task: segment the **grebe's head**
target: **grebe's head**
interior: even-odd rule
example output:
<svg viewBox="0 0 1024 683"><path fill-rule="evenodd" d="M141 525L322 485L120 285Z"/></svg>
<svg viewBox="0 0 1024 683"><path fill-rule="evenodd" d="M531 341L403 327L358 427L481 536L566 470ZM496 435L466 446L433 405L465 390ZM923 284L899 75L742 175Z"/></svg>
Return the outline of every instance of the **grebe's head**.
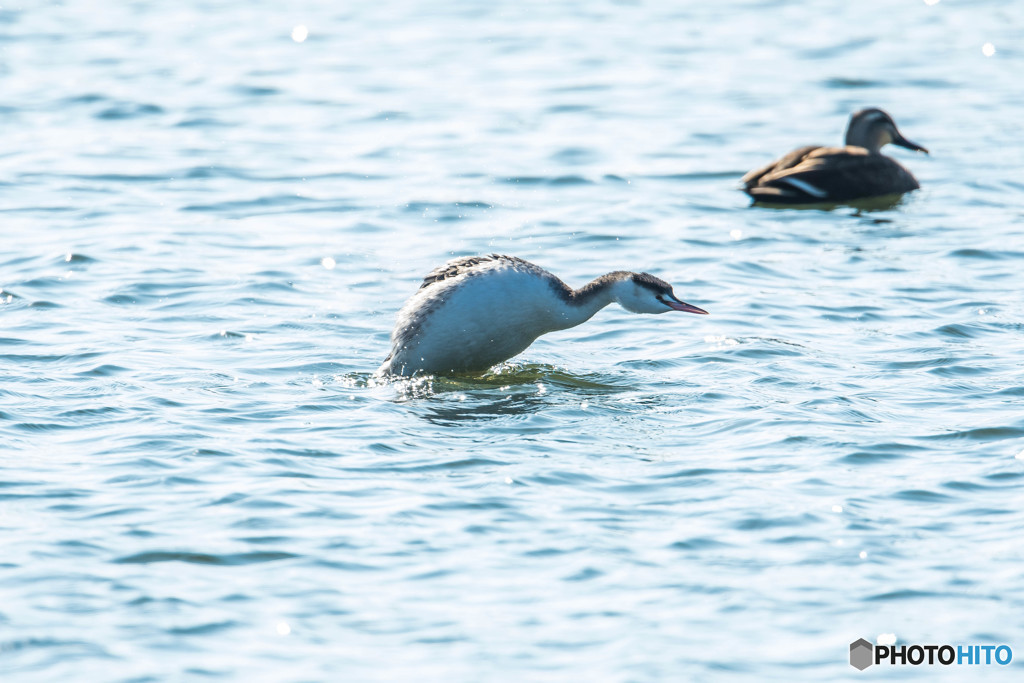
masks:
<svg viewBox="0 0 1024 683"><path fill-rule="evenodd" d="M846 145L863 147L876 154L885 144L892 144L928 154L928 149L903 137L891 116L886 112L877 108L870 108L855 112L851 117L847 130L845 141Z"/></svg>
<svg viewBox="0 0 1024 683"><path fill-rule="evenodd" d="M701 314L708 314L708 312L698 307L682 302L674 295L672 286L660 279L647 273L624 273L616 288L616 300L622 307L631 312L645 314L656 314L663 313L673 310Z"/></svg>

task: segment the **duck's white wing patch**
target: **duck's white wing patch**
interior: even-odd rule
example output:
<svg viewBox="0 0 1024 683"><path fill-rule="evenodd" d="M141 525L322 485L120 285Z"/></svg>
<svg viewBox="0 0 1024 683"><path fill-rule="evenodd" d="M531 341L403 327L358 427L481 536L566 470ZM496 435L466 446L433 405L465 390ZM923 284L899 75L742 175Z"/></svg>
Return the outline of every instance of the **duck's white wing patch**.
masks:
<svg viewBox="0 0 1024 683"><path fill-rule="evenodd" d="M827 196L827 192L814 186L807 182L793 177L785 177L779 178L776 182L781 183L785 183L811 196L819 198L824 198Z"/></svg>

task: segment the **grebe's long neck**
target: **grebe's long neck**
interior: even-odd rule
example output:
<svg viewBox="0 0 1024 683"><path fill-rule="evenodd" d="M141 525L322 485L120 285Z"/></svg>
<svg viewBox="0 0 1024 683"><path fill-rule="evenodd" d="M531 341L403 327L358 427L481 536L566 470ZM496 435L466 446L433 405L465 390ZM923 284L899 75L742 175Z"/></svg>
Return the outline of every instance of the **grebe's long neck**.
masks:
<svg viewBox="0 0 1024 683"><path fill-rule="evenodd" d="M631 274L621 271L617 271L602 276L594 280L577 290L573 290L567 286L563 304L559 309L556 319L557 329L569 329L585 322L602 309L618 299L618 290L622 282Z"/></svg>

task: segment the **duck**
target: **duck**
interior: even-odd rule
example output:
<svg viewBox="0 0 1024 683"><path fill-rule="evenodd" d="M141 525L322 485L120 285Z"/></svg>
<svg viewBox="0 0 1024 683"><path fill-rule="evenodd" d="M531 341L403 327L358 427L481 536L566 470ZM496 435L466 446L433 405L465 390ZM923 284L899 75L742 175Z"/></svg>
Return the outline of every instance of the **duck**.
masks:
<svg viewBox="0 0 1024 683"><path fill-rule="evenodd" d="M580 325L613 302L632 313L655 314L677 311L707 315L707 311L679 300L668 283L646 272L614 271L601 276L578 289L573 289L547 270L518 257L492 254L452 259L429 273L419 288L399 311L391 337L391 351L375 375L401 376L480 373L521 353L543 334Z"/></svg>
<svg viewBox="0 0 1024 683"><path fill-rule="evenodd" d="M928 149L903 137L889 113L877 108L867 108L853 113L848 123L844 147L804 146L763 167L749 172L742 179L743 189L756 203L797 205L806 204L841 203L878 197L900 195L920 188L913 174L893 159L880 153L881 148L888 143L928 154Z"/></svg>

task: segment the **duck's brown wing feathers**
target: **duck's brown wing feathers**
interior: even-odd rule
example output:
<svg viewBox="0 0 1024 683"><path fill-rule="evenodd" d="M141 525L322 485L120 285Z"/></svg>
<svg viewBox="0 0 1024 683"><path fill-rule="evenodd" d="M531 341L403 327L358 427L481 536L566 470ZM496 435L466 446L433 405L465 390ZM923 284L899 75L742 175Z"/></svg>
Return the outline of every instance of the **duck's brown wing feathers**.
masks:
<svg viewBox="0 0 1024 683"><path fill-rule="evenodd" d="M797 150L770 167L746 185L746 192L757 201L781 203L816 203L839 202L908 192L919 187L912 174L894 160L880 154L872 154L859 147L832 148L818 147Z"/></svg>
<svg viewBox="0 0 1024 683"><path fill-rule="evenodd" d="M817 150L822 149L822 147L812 145L798 148L779 159L763 167L751 171L744 175L741 180L746 190L758 186L763 178L772 174L784 171L800 164L808 155Z"/></svg>

